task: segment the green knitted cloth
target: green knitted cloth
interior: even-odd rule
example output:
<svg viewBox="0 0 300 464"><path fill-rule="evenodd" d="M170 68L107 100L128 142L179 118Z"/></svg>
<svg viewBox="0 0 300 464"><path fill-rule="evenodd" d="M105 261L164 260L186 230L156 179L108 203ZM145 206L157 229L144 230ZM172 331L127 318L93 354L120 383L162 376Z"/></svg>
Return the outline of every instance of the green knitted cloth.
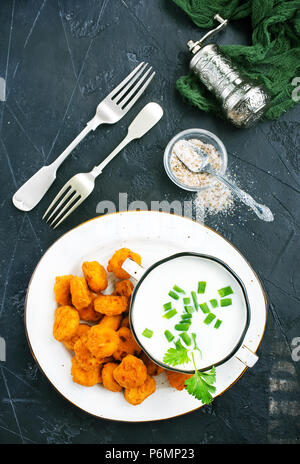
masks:
<svg viewBox="0 0 300 464"><path fill-rule="evenodd" d="M231 20L241 19L250 16L252 27L252 46L236 45L221 46L222 50L234 60L244 74L256 82L264 84L272 98L270 106L265 116L269 119L277 119L283 112L297 104L292 98L292 93L295 87L292 83L293 78L300 76L300 0L172 0L178 5L189 15L195 24L202 28L212 28L216 26L213 19L217 12L224 18ZM217 114L221 115L220 105L213 96L204 87L194 75L191 73L178 79L176 86L184 99L206 112L211 111Z"/></svg>

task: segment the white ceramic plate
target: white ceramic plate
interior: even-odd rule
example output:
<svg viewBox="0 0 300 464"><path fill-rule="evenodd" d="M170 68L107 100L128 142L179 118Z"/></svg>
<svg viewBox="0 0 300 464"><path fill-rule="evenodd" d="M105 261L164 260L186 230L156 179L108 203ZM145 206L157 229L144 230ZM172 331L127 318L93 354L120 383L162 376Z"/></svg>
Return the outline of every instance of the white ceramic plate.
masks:
<svg viewBox="0 0 300 464"><path fill-rule="evenodd" d="M146 268L155 262L172 254L184 251L197 252L214 256L225 262L240 277L246 288L251 309L251 321L243 343L255 353L263 336L266 320L266 300L261 284L254 272L240 252L220 235L207 227L188 219L161 212L136 212L132 211L106 215L87 222L65 234L49 248L37 265L28 288L25 309L25 323L28 341L34 357L49 381L66 399L83 410L98 417L114 420L131 422L161 420L184 414L201 407L201 403L184 391L179 392L170 387L164 374L156 378L158 390L140 405L132 406L125 401L122 394L110 392L99 385L89 388L73 383L70 373L71 365L71 353L60 343L53 338L52 329L56 305L53 293L54 280L57 275L72 274L81 275L81 263L87 260L97 260L105 266L115 250L125 246L142 255L142 264ZM235 357L217 368L216 397L233 385L246 370L245 365Z"/></svg>

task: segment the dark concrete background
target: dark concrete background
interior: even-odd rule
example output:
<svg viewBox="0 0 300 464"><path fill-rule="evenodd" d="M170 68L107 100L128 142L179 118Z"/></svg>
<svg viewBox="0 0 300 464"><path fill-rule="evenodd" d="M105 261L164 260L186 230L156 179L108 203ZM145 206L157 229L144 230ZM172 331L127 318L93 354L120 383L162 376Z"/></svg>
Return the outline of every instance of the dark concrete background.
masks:
<svg viewBox="0 0 300 464"><path fill-rule="evenodd" d="M300 336L299 303L300 299L299 244L300 215L299 106L288 112L277 121L263 122L248 130L239 130L211 115L204 114L182 102L175 89L175 80L187 70L189 57L185 45L188 39L198 37L199 31L171 0L2 0L0 7L0 77L6 78L7 100L0 103L0 128L1 182L0 186L1 266L0 335L7 343L7 360L0 363L0 443L9 443L295 443L300 441L299 420L299 385L300 363L292 360L292 339ZM210 406L185 416L167 421L142 424L115 423L90 417L68 403L56 392L36 366L26 342L23 318L24 300L29 279L41 255L63 232L96 215L96 203L104 198L118 203L118 192L128 192L128 201L139 200L184 200L187 196L170 182L163 169L162 154L169 139L179 131L192 127L201 127L215 132L224 142L229 152L229 166L232 173L236 173L241 186L270 207L275 215L275 223L263 223L240 204L230 216L206 217L205 223L217 230L238 247L261 277L270 302L266 333L259 351L260 360L238 383ZM114 126L103 126L86 138L59 170L58 179L38 206L26 215L13 207L11 198L16 189L39 168L59 155L93 115L98 102L141 60L150 61L158 74L146 94L124 119ZM165 111L164 119L147 136L126 148L107 168L89 199L56 231L52 231L40 218L56 191L75 173L87 170L102 160L125 134L127 125L142 106L149 100L160 102ZM224 43L250 43L250 31L245 21L233 24L217 40Z"/></svg>

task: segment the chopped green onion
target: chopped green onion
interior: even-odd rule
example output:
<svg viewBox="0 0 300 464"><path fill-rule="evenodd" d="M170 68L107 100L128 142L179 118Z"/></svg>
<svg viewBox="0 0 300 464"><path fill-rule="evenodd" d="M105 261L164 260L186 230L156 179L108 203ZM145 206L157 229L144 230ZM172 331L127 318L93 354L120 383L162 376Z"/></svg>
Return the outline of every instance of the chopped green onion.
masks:
<svg viewBox="0 0 300 464"><path fill-rule="evenodd" d="M194 312L194 308L191 306L184 306L185 310L188 314L192 314L190 313Z"/></svg>
<svg viewBox="0 0 300 464"><path fill-rule="evenodd" d="M201 309L203 312L204 313L209 313L210 311L208 306L207 303L203 303L199 305Z"/></svg>
<svg viewBox="0 0 300 464"><path fill-rule="evenodd" d="M190 325L189 323L178 323L180 324L176 324L174 328L179 331L187 331L189 329Z"/></svg>
<svg viewBox="0 0 300 464"><path fill-rule="evenodd" d="M153 331L147 328L142 332L142 335L148 338L151 338L153 334Z"/></svg>
<svg viewBox="0 0 300 464"><path fill-rule="evenodd" d="M193 301L196 311L198 311L199 304L198 303L196 292L192 291L191 293Z"/></svg>
<svg viewBox="0 0 300 464"><path fill-rule="evenodd" d="M168 294L169 296L176 300L180 299L179 298L179 295L172 291L171 290Z"/></svg>
<svg viewBox="0 0 300 464"><path fill-rule="evenodd" d="M216 324L215 322L214 328L218 329L222 323L222 320L218 319L217 318Z"/></svg>
<svg viewBox="0 0 300 464"><path fill-rule="evenodd" d="M223 298L225 299L221 299L220 302L220 306L223 307L232 305L232 299L230 298Z"/></svg>
<svg viewBox="0 0 300 464"><path fill-rule="evenodd" d="M209 300L211 304L212 307L214 308L218 307L218 301L216 299L213 299Z"/></svg>
<svg viewBox="0 0 300 464"><path fill-rule="evenodd" d="M185 294L185 291L176 285L174 285L173 288L173 290L177 291L176 292Z"/></svg>
<svg viewBox="0 0 300 464"><path fill-rule="evenodd" d="M164 332L165 336L170 343L174 338L173 334L169 331L167 330Z"/></svg>
<svg viewBox="0 0 300 464"><path fill-rule="evenodd" d="M204 281L199 281L198 284L198 294L204 294L205 292L206 286L206 282Z"/></svg>
<svg viewBox="0 0 300 464"><path fill-rule="evenodd" d="M184 332L179 335L184 342L187 346L190 346L192 342L190 337L189 336L186 332Z"/></svg>
<svg viewBox="0 0 300 464"><path fill-rule="evenodd" d="M177 313L178 312L174 309L170 311L169 311L166 313L165 314L163 317L167 319L169 319L176 315Z"/></svg>
<svg viewBox="0 0 300 464"><path fill-rule="evenodd" d="M212 313L209 313L206 317L204 321L204 323L208 325L209 324L216 318L216 315Z"/></svg>
<svg viewBox="0 0 300 464"><path fill-rule="evenodd" d="M179 323L182 323L191 325L192 322L188 319L181 319Z"/></svg>
<svg viewBox="0 0 300 464"><path fill-rule="evenodd" d="M189 305L190 303L190 298L189 297L185 297L184 299L183 297L183 301L184 305Z"/></svg>
<svg viewBox="0 0 300 464"><path fill-rule="evenodd" d="M187 313L183 313L185 314L182 314L181 318L184 319L188 319L192 318L192 314Z"/></svg>
<svg viewBox="0 0 300 464"><path fill-rule="evenodd" d="M163 305L164 310L166 310L166 311L172 308L172 303L170 302L167 303Z"/></svg>
<svg viewBox="0 0 300 464"><path fill-rule="evenodd" d="M196 338L196 333L192 333L191 336L192 334L192 338L194 342L194 350L198 350L200 352L200 356L202 360L202 353L198 346L197 347Z"/></svg>
<svg viewBox="0 0 300 464"><path fill-rule="evenodd" d="M218 292L221 298L222 298L231 294L233 294L233 290L232 290L231 286L227 286L227 287L222 288L218 290Z"/></svg>

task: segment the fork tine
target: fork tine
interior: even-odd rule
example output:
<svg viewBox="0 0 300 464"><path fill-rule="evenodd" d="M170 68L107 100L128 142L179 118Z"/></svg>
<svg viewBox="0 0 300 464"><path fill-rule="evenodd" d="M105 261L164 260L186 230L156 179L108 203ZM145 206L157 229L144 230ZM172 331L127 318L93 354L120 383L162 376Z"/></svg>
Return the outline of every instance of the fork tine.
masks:
<svg viewBox="0 0 300 464"><path fill-rule="evenodd" d="M81 195L77 192L74 189L75 195L73 195L63 207L57 214L53 219L49 225L50 225L50 228L56 222L72 203L79 198L81 198Z"/></svg>
<svg viewBox="0 0 300 464"><path fill-rule="evenodd" d="M155 75L155 72L153 72L149 78L147 80L136 94L132 99L125 107L125 108L122 109L127 112L136 102L138 99L142 94L149 84Z"/></svg>
<svg viewBox="0 0 300 464"><path fill-rule="evenodd" d="M117 92L123 88L123 87L135 74L145 63L143 62L141 62L124 80L120 82L120 84L111 91L107 97L108 97L112 98Z"/></svg>
<svg viewBox="0 0 300 464"><path fill-rule="evenodd" d="M150 67L139 80L136 84L125 97L123 100L118 102L118 103L122 108L123 109L126 105L126 104L131 98L135 93L144 81L151 71L152 69L152 67Z"/></svg>
<svg viewBox="0 0 300 464"><path fill-rule="evenodd" d="M60 225L77 207L87 198L85 197L79 197L78 201L73 205L59 221L53 228L54 229Z"/></svg>
<svg viewBox="0 0 300 464"><path fill-rule="evenodd" d="M124 88L116 97L116 98L115 102L118 104L122 103L119 101L122 99L123 95L127 93L130 89L131 87L136 81L147 67L148 66L148 62L141 67L141 68Z"/></svg>
<svg viewBox="0 0 300 464"><path fill-rule="evenodd" d="M48 223L53 215L54 215L57 210L61 207L64 202L70 199L70 197L73 197L76 192L75 190L71 188L62 198L59 202L55 208L51 213L46 219L46 223Z"/></svg>
<svg viewBox="0 0 300 464"><path fill-rule="evenodd" d="M43 219L44 219L55 204L56 202L65 191L70 187L71 187L70 182L66 183L55 197L45 212L42 218Z"/></svg>

